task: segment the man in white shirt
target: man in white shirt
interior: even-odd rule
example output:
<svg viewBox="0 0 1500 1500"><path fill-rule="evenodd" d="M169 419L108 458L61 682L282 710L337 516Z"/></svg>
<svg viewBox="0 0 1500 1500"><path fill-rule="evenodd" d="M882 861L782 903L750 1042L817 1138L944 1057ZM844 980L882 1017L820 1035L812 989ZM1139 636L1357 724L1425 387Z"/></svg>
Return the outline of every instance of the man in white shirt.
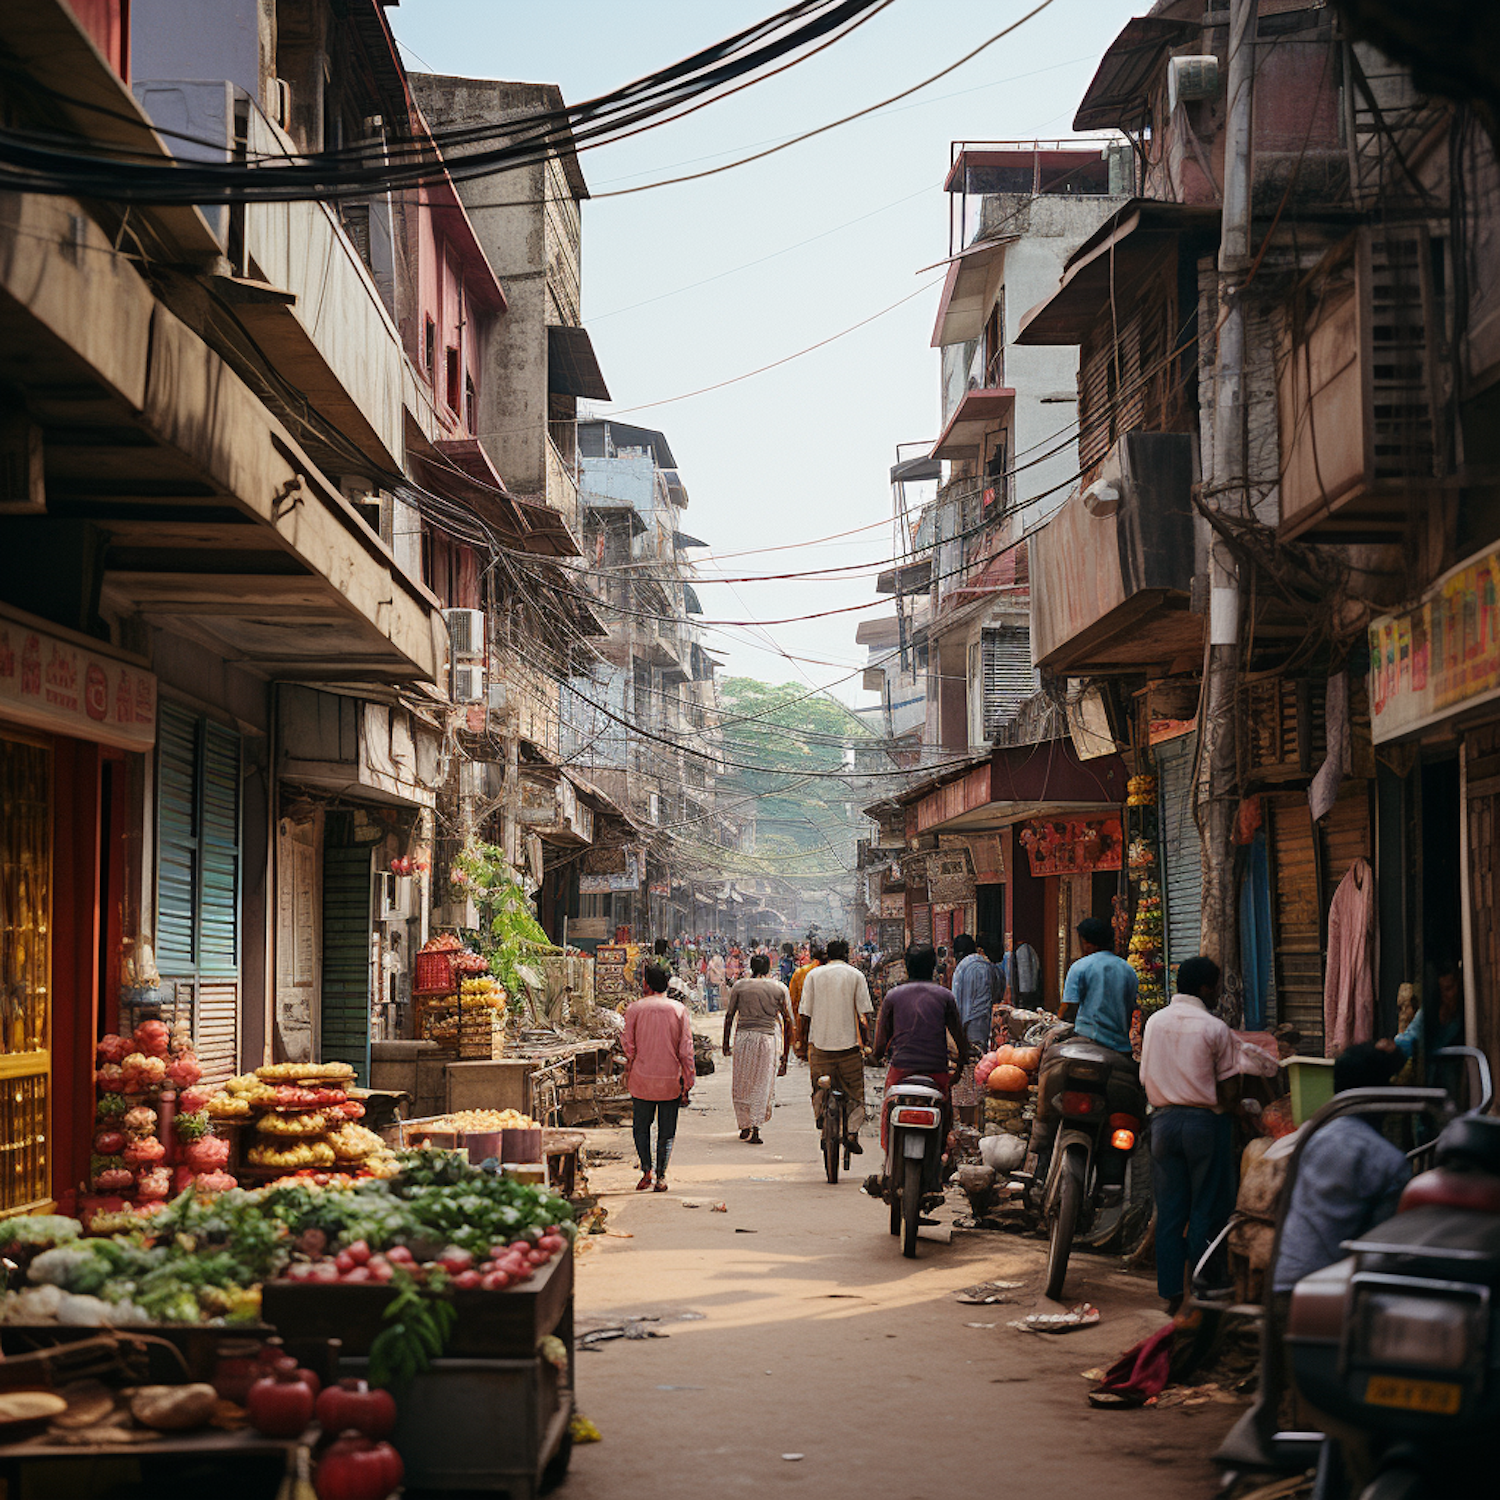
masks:
<svg viewBox="0 0 1500 1500"><path fill-rule="evenodd" d="M848 1102L846 1145L853 1154L863 1154L858 1135L865 1118L864 1048L868 1045L868 1018L873 1008L865 975L848 963L849 943L838 938L828 942L825 962L805 975L798 1005L796 1053L810 1064L814 1118L820 1129L827 1095L818 1086L819 1077L829 1076L840 1086Z"/></svg>
<svg viewBox="0 0 1500 1500"><path fill-rule="evenodd" d="M1148 1018L1143 1036L1139 1075L1153 1110L1151 1125L1153 1188L1157 1212L1156 1260L1159 1292L1174 1316L1183 1301L1186 1276L1228 1220L1234 1197L1233 1133L1225 1085L1242 1073L1274 1077L1279 1062L1258 1048L1240 1041L1223 1020L1214 1015L1221 988L1219 966L1204 956L1186 959L1178 969L1177 992L1167 1006Z"/></svg>

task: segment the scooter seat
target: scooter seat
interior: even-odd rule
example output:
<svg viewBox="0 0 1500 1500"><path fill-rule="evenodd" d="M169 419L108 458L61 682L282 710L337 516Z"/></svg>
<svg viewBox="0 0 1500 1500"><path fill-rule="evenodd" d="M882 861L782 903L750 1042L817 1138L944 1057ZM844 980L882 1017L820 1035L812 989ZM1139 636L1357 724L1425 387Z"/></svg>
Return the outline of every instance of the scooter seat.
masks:
<svg viewBox="0 0 1500 1500"><path fill-rule="evenodd" d="M1464 1115L1450 1122L1441 1133L1434 1149L1434 1163L1439 1166L1474 1166L1490 1173L1500 1175L1500 1119L1475 1115Z"/></svg>

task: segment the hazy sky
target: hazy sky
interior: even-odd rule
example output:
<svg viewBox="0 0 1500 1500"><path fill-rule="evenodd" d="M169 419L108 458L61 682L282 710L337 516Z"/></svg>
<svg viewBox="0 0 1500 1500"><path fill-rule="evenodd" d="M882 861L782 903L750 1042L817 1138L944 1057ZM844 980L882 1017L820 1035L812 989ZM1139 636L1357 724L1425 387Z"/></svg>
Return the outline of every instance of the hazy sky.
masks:
<svg viewBox="0 0 1500 1500"><path fill-rule="evenodd" d="M618 410L661 401L746 373L841 331L927 285L913 300L825 347L723 390L634 412L623 419L666 431L692 498L683 525L724 559L701 570L739 577L886 560L890 551L888 470L897 442L935 438L938 416L937 354L929 345L942 271L913 274L947 255L947 199L941 189L953 141L1063 137L1101 54L1131 14L1146 13L1150 0L1054 0L1050 8L949 76L898 105L747 166L695 182L583 205L583 312ZM727 162L892 95L948 65L1034 6L1036 0L897 0L849 38L785 74L674 124L580 156L594 194ZM386 12L414 70L559 83L568 102L578 102L670 63L775 10L775 0L407 0ZM825 686L858 702L856 623L884 612L875 608L766 629L769 636L727 626L708 634L733 673ZM699 590L708 619L777 619L874 600L874 576L706 585ZM876 522L887 523L832 543L814 540ZM729 556L757 548L805 543L788 550ZM789 662L775 648L814 661Z"/></svg>

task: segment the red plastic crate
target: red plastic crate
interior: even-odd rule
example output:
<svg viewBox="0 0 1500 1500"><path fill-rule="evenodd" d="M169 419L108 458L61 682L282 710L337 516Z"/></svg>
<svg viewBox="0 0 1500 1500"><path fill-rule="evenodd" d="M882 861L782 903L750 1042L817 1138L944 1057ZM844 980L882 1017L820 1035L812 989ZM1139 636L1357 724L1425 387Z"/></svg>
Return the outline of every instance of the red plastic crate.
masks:
<svg viewBox="0 0 1500 1500"><path fill-rule="evenodd" d="M458 987L453 960L454 954L449 951L419 952L416 956L414 994L447 994L456 992Z"/></svg>

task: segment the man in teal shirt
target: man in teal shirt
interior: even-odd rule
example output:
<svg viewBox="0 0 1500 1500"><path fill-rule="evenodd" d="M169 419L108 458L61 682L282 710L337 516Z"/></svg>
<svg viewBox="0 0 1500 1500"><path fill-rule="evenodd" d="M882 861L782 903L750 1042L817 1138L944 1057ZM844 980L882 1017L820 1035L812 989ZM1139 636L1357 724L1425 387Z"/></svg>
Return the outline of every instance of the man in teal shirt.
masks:
<svg viewBox="0 0 1500 1500"><path fill-rule="evenodd" d="M1076 1033L1116 1052L1131 1054L1131 1023L1138 1006L1138 976L1129 963L1114 954L1112 928L1100 918L1087 917L1076 926L1083 954L1068 970L1060 1013L1061 1019L1073 1022Z"/></svg>

